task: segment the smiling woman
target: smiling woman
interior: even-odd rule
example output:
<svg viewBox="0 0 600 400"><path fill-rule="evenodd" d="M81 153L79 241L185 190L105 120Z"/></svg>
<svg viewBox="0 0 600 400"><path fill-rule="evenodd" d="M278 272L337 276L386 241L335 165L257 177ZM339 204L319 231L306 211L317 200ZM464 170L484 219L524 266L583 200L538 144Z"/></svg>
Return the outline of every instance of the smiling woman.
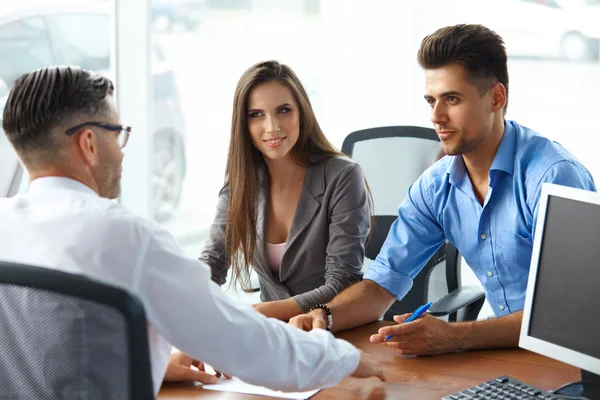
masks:
<svg viewBox="0 0 600 400"><path fill-rule="evenodd" d="M251 92L249 97L248 128L253 145L266 157L265 162L283 158L289 155L291 150L299 139L300 125L298 107L289 88L277 81L269 81L256 86Z"/></svg>
<svg viewBox="0 0 600 400"><path fill-rule="evenodd" d="M319 127L307 95L299 79L290 68L275 61L267 61L255 65L246 71L239 81L235 92L230 143L225 184L220 194L216 215L200 259L211 267L213 280L221 285L225 283L227 271L232 266L234 281L239 280L246 291L251 291L249 275L251 266L259 276L262 303L254 306L263 314L284 320L308 311L313 306L327 302L349 285L360 280L365 244L370 228L371 198L360 166L337 151L329 142Z"/></svg>

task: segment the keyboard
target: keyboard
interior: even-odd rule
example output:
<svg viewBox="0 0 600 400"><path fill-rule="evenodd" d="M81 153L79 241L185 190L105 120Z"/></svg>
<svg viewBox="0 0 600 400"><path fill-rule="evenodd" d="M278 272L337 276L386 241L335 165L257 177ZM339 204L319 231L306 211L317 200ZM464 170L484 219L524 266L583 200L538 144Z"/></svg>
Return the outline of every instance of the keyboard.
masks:
<svg viewBox="0 0 600 400"><path fill-rule="evenodd" d="M519 381L509 376L502 376L450 395L443 397L442 400L469 400L473 399L498 400L555 400L572 399L571 397L563 396L550 393Z"/></svg>

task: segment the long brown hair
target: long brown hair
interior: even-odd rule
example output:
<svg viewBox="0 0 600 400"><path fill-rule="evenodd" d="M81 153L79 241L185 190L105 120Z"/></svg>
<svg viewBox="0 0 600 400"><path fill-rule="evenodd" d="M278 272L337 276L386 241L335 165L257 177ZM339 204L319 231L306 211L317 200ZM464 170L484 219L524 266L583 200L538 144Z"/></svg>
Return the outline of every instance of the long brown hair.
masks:
<svg viewBox="0 0 600 400"><path fill-rule="evenodd" d="M290 89L298 106L300 114L300 131L298 140L291 151L292 160L297 164L306 167L320 163L333 156L342 155L326 138L317 121L307 94L299 79L289 66L274 61L265 61L253 65L242 75L237 85L234 96L230 142L227 164L227 171L225 184L222 190L229 189L229 205L226 223L225 236L226 240L225 251L233 271L233 285L239 280L244 291L251 291L250 282L250 266L254 256L257 239L256 219L257 201L258 170L265 165L262 155L252 144L248 128L248 99L253 88L262 83L274 81L280 82Z"/></svg>

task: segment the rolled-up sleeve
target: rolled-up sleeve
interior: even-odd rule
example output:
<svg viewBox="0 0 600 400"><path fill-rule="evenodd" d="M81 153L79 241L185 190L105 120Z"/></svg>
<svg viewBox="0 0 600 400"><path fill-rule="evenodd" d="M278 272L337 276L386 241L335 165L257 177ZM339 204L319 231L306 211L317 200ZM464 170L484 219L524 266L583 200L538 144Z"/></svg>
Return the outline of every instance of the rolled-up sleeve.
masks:
<svg viewBox="0 0 600 400"><path fill-rule="evenodd" d="M344 168L333 183L335 187L329 207L330 220L329 229L329 239L326 251L325 276L325 284L311 291L292 297L305 314L312 306L330 301L339 293L352 284L361 280L362 276L361 270L365 254L365 244L369 234L370 228L371 203L363 172L358 163L351 163Z"/></svg>
<svg viewBox="0 0 600 400"><path fill-rule="evenodd" d="M225 241L225 230L229 205L229 191L226 186L221 192L219 196L215 217L210 227L209 236L198 260L208 265L211 269L211 277L214 282L220 285L226 284L226 277L229 266L229 262L226 256Z"/></svg>
<svg viewBox="0 0 600 400"><path fill-rule="evenodd" d="M387 237L376 259L369 267L363 278L371 280L388 291L399 300L403 298L412 287L414 277L418 274L440 246L444 243L445 237L444 232L434 215L431 199L432 182L428 184L422 175L409 189L407 196L398 208L398 217L391 227Z"/></svg>

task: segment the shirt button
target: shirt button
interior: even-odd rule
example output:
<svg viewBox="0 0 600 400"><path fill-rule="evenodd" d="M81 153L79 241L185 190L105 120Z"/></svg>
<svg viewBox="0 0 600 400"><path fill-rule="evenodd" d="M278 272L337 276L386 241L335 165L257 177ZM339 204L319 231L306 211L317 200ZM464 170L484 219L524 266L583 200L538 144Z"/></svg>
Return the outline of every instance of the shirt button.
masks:
<svg viewBox="0 0 600 400"><path fill-rule="evenodd" d="M494 276L493 275L493 272L492 271L488 271L487 275L490 277Z"/></svg>
<svg viewBox="0 0 600 400"><path fill-rule="evenodd" d="M499 308L502 312L505 308L505 306L504 305L500 305Z"/></svg>
<svg viewBox="0 0 600 400"><path fill-rule="evenodd" d="M487 237L485 234L483 234L479 237L481 237L481 239L485 240Z"/></svg>

